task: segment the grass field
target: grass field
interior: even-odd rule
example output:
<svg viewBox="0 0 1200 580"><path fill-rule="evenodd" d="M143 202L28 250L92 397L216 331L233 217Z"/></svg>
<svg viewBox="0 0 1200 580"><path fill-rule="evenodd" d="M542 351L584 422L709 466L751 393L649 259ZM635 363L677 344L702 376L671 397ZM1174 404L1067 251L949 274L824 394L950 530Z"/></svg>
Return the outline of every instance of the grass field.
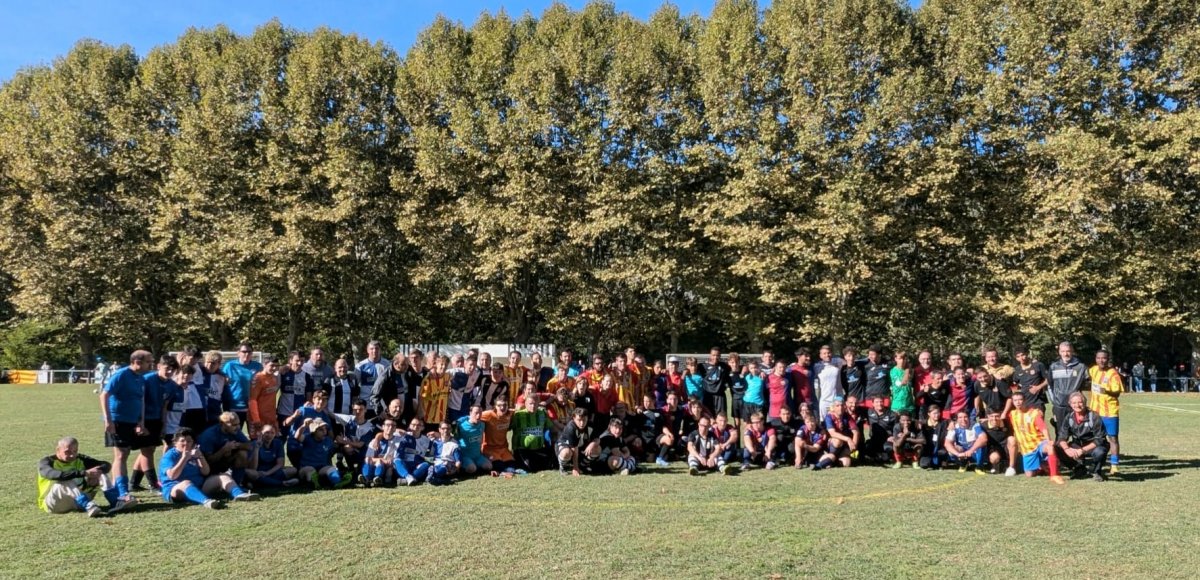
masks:
<svg viewBox="0 0 1200 580"><path fill-rule="evenodd" d="M111 460L102 442L97 400L90 386L0 386L0 577L333 577L700 577L837 578L959 577L1194 578L1200 553L1200 395L1127 395L1122 398L1123 473L1105 484L1076 479L1059 488L1046 480L870 467L824 471L754 471L734 477L689 477L680 464L627 477L564 478L555 473L507 480L479 479L441 488L360 489L283 495L218 511L168 505L147 491L135 511L93 521L80 514L53 517L36 509L35 463L65 434L79 437L83 453Z"/></svg>

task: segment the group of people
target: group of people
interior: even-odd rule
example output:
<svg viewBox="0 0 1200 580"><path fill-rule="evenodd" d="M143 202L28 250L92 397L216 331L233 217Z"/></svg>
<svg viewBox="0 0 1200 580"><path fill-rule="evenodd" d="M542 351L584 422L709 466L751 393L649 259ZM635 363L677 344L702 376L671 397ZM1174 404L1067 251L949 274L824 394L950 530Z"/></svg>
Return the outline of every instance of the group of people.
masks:
<svg viewBox="0 0 1200 580"><path fill-rule="evenodd" d="M240 344L235 361L191 347L156 360L146 350L132 353L129 364L108 377L99 396L107 445L113 449L112 463L79 454L77 440L67 437L39 464L39 508L51 512L82 511L94 516L119 512L138 502L131 492L148 482L166 501L223 507L223 499L254 501L263 487L335 488L448 483L481 474L504 477L557 468L562 474L632 474L650 462L662 467L685 461L692 475L792 466L817 470L863 464L934 469L946 467L1031 476L1044 473L1061 485L1060 465L1099 481L1118 470L1119 398L1124 386L1106 351L1097 351L1092 367L1077 359L1069 342L1058 345L1058 358L1048 368L1018 347L1014 366L1001 362L997 350L986 350L979 368L968 368L956 352L937 367L930 352L886 354L873 345L862 358L853 346L836 355L830 346L798 350L790 365L768 349L752 359L712 348L706 360L670 358L650 364L632 347L608 359L597 353L585 369L567 348L551 370L536 352L525 367L522 352L512 351L505 365L484 352L429 357L417 350L385 360L379 342L370 342L365 360L326 362L323 349L255 362L251 344ZM101 494L110 506L102 511L94 501Z"/></svg>

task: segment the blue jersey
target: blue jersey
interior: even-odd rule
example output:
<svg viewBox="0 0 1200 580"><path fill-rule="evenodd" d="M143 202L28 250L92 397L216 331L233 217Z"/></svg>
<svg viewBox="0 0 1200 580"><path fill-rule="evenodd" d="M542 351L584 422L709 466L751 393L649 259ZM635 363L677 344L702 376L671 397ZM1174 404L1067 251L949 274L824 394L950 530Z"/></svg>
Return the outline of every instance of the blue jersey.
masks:
<svg viewBox="0 0 1200 580"><path fill-rule="evenodd" d="M345 427L345 436L351 440L364 443L364 444L358 451L358 457L361 458L365 457L371 441L379 429L370 421L366 421L361 425L351 420Z"/></svg>
<svg viewBox="0 0 1200 580"><path fill-rule="evenodd" d="M171 488L180 482L187 481L200 488L203 484L205 478L195 460L187 462L179 479L169 479L168 472L180 461L181 453L176 448L172 447L165 452L158 466L160 483L162 487L163 497L169 501L169 496Z"/></svg>
<svg viewBox="0 0 1200 580"><path fill-rule="evenodd" d="M221 372L228 378L227 391L227 398L230 410L243 411L248 410L248 399L254 376L263 370L261 363L254 361L244 364L236 360L232 360L225 363Z"/></svg>
<svg viewBox="0 0 1200 580"><path fill-rule="evenodd" d="M477 424L471 425L469 417L463 417L457 423L459 443L463 454L471 456L475 456L481 454L481 447L484 434L485 424L482 420Z"/></svg>
<svg viewBox="0 0 1200 580"><path fill-rule="evenodd" d="M745 393L743 397L743 401L748 404L757 405L761 407L766 405L765 392L765 382L762 376L747 374L741 380L746 386Z"/></svg>
<svg viewBox="0 0 1200 580"><path fill-rule="evenodd" d="M109 377L104 386L104 392L108 394L109 413L112 421L126 423L138 423L142 421L145 402L145 380L129 367L124 367Z"/></svg>
<svg viewBox="0 0 1200 580"><path fill-rule="evenodd" d="M334 442L332 437L327 435L323 440L319 441L311 434L306 434L304 441L302 443L302 450L300 463L300 467L312 467L317 469L331 465L330 460L334 447Z"/></svg>
<svg viewBox="0 0 1200 580"><path fill-rule="evenodd" d="M259 470L270 470L284 454L283 438L275 437L268 446L256 445L257 449Z"/></svg>
<svg viewBox="0 0 1200 580"><path fill-rule="evenodd" d="M222 425L219 423L209 427L203 431L197 440L198 448L206 455L210 455L218 451L228 442L246 443L250 440L240 431L236 431L228 434L222 431Z"/></svg>
<svg viewBox="0 0 1200 580"><path fill-rule="evenodd" d="M689 399L692 397L702 398L703 394L703 375L697 374L684 375L684 382Z"/></svg>
<svg viewBox="0 0 1200 580"><path fill-rule="evenodd" d="M163 434L173 434L177 432L186 404L186 397L181 386L172 381L166 381L163 385L163 403L169 406L166 414L163 418Z"/></svg>
<svg viewBox="0 0 1200 580"><path fill-rule="evenodd" d="M144 384L145 414L145 420L162 420L162 415L163 407L166 402L167 392L169 388L168 385L178 388L172 380L160 378L156 372L150 372L143 375Z"/></svg>
<svg viewBox="0 0 1200 580"><path fill-rule="evenodd" d="M430 441L423 435L419 437L414 436L410 433L400 437L395 454L396 460L411 466L424 460L430 449Z"/></svg>
<svg viewBox="0 0 1200 580"><path fill-rule="evenodd" d="M970 448L978 437L983 434L983 429L978 423L971 427L962 427L954 426L952 435L954 443L960 450L964 451Z"/></svg>
<svg viewBox="0 0 1200 580"><path fill-rule="evenodd" d="M373 362L369 359L364 359L358 363L355 369L359 377L359 382L364 390L372 388L379 376L385 372L387 368L385 359L378 362Z"/></svg>
<svg viewBox="0 0 1200 580"><path fill-rule="evenodd" d="M331 431L336 422L332 414L328 412L320 412L310 406L302 406L300 409L300 416L291 424L288 436L288 444L290 445L297 442L296 438L296 434L303 425L305 419L311 419L320 418L328 424L328 429Z"/></svg>

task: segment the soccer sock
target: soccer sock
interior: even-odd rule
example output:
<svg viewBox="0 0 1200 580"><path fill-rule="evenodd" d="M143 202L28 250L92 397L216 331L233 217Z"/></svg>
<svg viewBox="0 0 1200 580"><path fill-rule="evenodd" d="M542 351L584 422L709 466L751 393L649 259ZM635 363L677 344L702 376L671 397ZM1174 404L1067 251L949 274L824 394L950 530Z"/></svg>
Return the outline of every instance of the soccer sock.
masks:
<svg viewBox="0 0 1200 580"><path fill-rule="evenodd" d="M828 468L832 463L832 461L826 458L822 458L817 464L817 468L822 469Z"/></svg>
<svg viewBox="0 0 1200 580"><path fill-rule="evenodd" d="M372 474L374 470L372 465L369 463L364 463L361 471L361 475L368 478L372 477Z"/></svg>
<svg viewBox="0 0 1200 580"><path fill-rule="evenodd" d="M183 490L184 496L190 501L196 504L202 504L210 499L210 498L203 493L201 489L193 485L189 485Z"/></svg>
<svg viewBox="0 0 1200 580"><path fill-rule="evenodd" d="M1047 461L1049 468L1051 476L1059 476L1058 464L1058 460L1056 455L1053 451L1048 454Z"/></svg>
<svg viewBox="0 0 1200 580"><path fill-rule="evenodd" d="M75 502L80 509L86 510L88 506L92 504L92 500L85 494L81 493L74 497Z"/></svg>
<svg viewBox="0 0 1200 580"><path fill-rule="evenodd" d="M145 477L152 487L159 487L159 483L156 471L152 469L144 472Z"/></svg>
<svg viewBox="0 0 1200 580"><path fill-rule="evenodd" d="M123 475L115 477L115 486L117 490L118 497L122 498L129 495L129 485L128 478Z"/></svg>
<svg viewBox="0 0 1200 580"><path fill-rule="evenodd" d="M235 484L230 491L231 497L237 497L242 495L246 493L242 488Z"/></svg>
<svg viewBox="0 0 1200 580"><path fill-rule="evenodd" d="M134 468L132 475L132 486L137 487L141 486L145 472L140 469Z"/></svg>
<svg viewBox="0 0 1200 580"><path fill-rule="evenodd" d="M103 490L104 496L109 505L115 504L119 499L121 497L116 487L110 487Z"/></svg>
<svg viewBox="0 0 1200 580"><path fill-rule="evenodd" d="M669 447L665 445L661 445L658 451L657 457L660 459L666 460L667 456L669 452Z"/></svg>
<svg viewBox="0 0 1200 580"><path fill-rule="evenodd" d="M1117 454L1114 454L1110 455L1110 464L1113 465L1118 465L1119 459L1119 458Z"/></svg>
<svg viewBox="0 0 1200 580"><path fill-rule="evenodd" d="M332 485L336 485L340 483L341 479L341 475L338 469L335 467L329 471L327 476Z"/></svg>

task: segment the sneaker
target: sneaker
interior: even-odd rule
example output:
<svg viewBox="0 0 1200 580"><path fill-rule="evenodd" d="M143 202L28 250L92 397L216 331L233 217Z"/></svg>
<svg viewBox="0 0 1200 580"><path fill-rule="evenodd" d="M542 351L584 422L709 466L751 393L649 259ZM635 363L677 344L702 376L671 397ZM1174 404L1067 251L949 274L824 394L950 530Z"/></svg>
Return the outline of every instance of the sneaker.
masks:
<svg viewBox="0 0 1200 580"><path fill-rule="evenodd" d="M1012 467L1008 467L1005 472L1004 475L1007 477L1012 477L1016 475L1016 470Z"/></svg>
<svg viewBox="0 0 1200 580"><path fill-rule="evenodd" d="M766 469L768 470L772 470L776 468L776 464L772 461L769 461L766 465Z"/></svg>
<svg viewBox="0 0 1200 580"><path fill-rule="evenodd" d="M370 483L372 487L379 487L383 486L384 483L382 478L378 477L374 477L371 481Z"/></svg>
<svg viewBox="0 0 1200 580"><path fill-rule="evenodd" d="M693 476L697 476L700 475L699 469L697 467L693 466L689 466L689 474Z"/></svg>
<svg viewBox="0 0 1200 580"><path fill-rule="evenodd" d="M911 463L911 467L915 469L919 469L920 467L920 463L917 461L915 461Z"/></svg>
<svg viewBox="0 0 1200 580"><path fill-rule="evenodd" d="M997 469L998 468L992 467L989 471L990 474L995 475L999 473Z"/></svg>
<svg viewBox="0 0 1200 580"><path fill-rule="evenodd" d="M516 475L519 476L529 475L527 471L523 469L516 469L512 472Z"/></svg>
<svg viewBox="0 0 1200 580"><path fill-rule="evenodd" d="M1053 483L1057 485L1064 485L1065 483L1064 479L1060 476L1056 475L1050 477L1050 481Z"/></svg>
<svg viewBox="0 0 1200 580"><path fill-rule="evenodd" d="M110 515L124 510L137 504L137 499L131 496L127 496L119 499L106 511Z"/></svg>
<svg viewBox="0 0 1200 580"><path fill-rule="evenodd" d="M1094 473L1092 479L1096 482L1105 482L1106 480L1105 476L1101 473ZM89 514L90 516L90 511Z"/></svg>
<svg viewBox="0 0 1200 580"><path fill-rule="evenodd" d="M295 478L291 478L283 481L282 484L285 487L294 487L299 484L299 479Z"/></svg>
<svg viewBox="0 0 1200 580"><path fill-rule="evenodd" d="M566 469L562 467L559 468L559 473L564 476L568 475L568 473Z"/></svg>
<svg viewBox="0 0 1200 580"><path fill-rule="evenodd" d="M130 491L142 492L146 491L146 487L140 484L135 484L137 485L131 485L129 489L130 489Z"/></svg>
<svg viewBox="0 0 1200 580"><path fill-rule="evenodd" d="M1117 464L1111 464L1110 467L1109 474L1111 475L1115 475L1119 473Z"/></svg>
<svg viewBox="0 0 1200 580"><path fill-rule="evenodd" d="M965 473L967 469L965 465L960 465L958 469L958 472L961 473Z"/></svg>
<svg viewBox="0 0 1200 580"><path fill-rule="evenodd" d="M725 464L722 468L722 473L725 475L735 475L738 471L738 467L734 464Z"/></svg>
<svg viewBox="0 0 1200 580"><path fill-rule="evenodd" d="M415 484L416 482L416 478L411 475L409 475L405 477L406 486L411 486Z"/></svg>
<svg viewBox="0 0 1200 580"><path fill-rule="evenodd" d="M669 462L667 462L664 458L660 457L656 459L656 464L661 467L667 467L669 466Z"/></svg>
<svg viewBox="0 0 1200 580"><path fill-rule="evenodd" d="M902 468L903 464L902 462L897 461L896 463L892 465L892 469L898 469Z"/></svg>
<svg viewBox="0 0 1200 580"><path fill-rule="evenodd" d="M97 505L93 502L89 502L85 510L88 517L91 518L96 518L104 515L103 510Z"/></svg>
<svg viewBox="0 0 1200 580"><path fill-rule="evenodd" d="M360 485L367 486L369 485L369 481L365 475L360 474L359 476L358 474L357 480Z"/></svg>
<svg viewBox="0 0 1200 580"><path fill-rule="evenodd" d="M221 501L214 499L207 499L202 505L207 508L215 510L223 508L223 503Z"/></svg>
<svg viewBox="0 0 1200 580"><path fill-rule="evenodd" d="M247 492L243 493L233 497L233 501L258 501L262 498L257 493Z"/></svg>
<svg viewBox="0 0 1200 580"><path fill-rule="evenodd" d="M619 474L623 476L627 476L630 475L631 471L629 468L624 468L620 470Z"/></svg>
<svg viewBox="0 0 1200 580"><path fill-rule="evenodd" d="M744 461L741 465L741 471L747 471L751 468L750 463Z"/></svg>

